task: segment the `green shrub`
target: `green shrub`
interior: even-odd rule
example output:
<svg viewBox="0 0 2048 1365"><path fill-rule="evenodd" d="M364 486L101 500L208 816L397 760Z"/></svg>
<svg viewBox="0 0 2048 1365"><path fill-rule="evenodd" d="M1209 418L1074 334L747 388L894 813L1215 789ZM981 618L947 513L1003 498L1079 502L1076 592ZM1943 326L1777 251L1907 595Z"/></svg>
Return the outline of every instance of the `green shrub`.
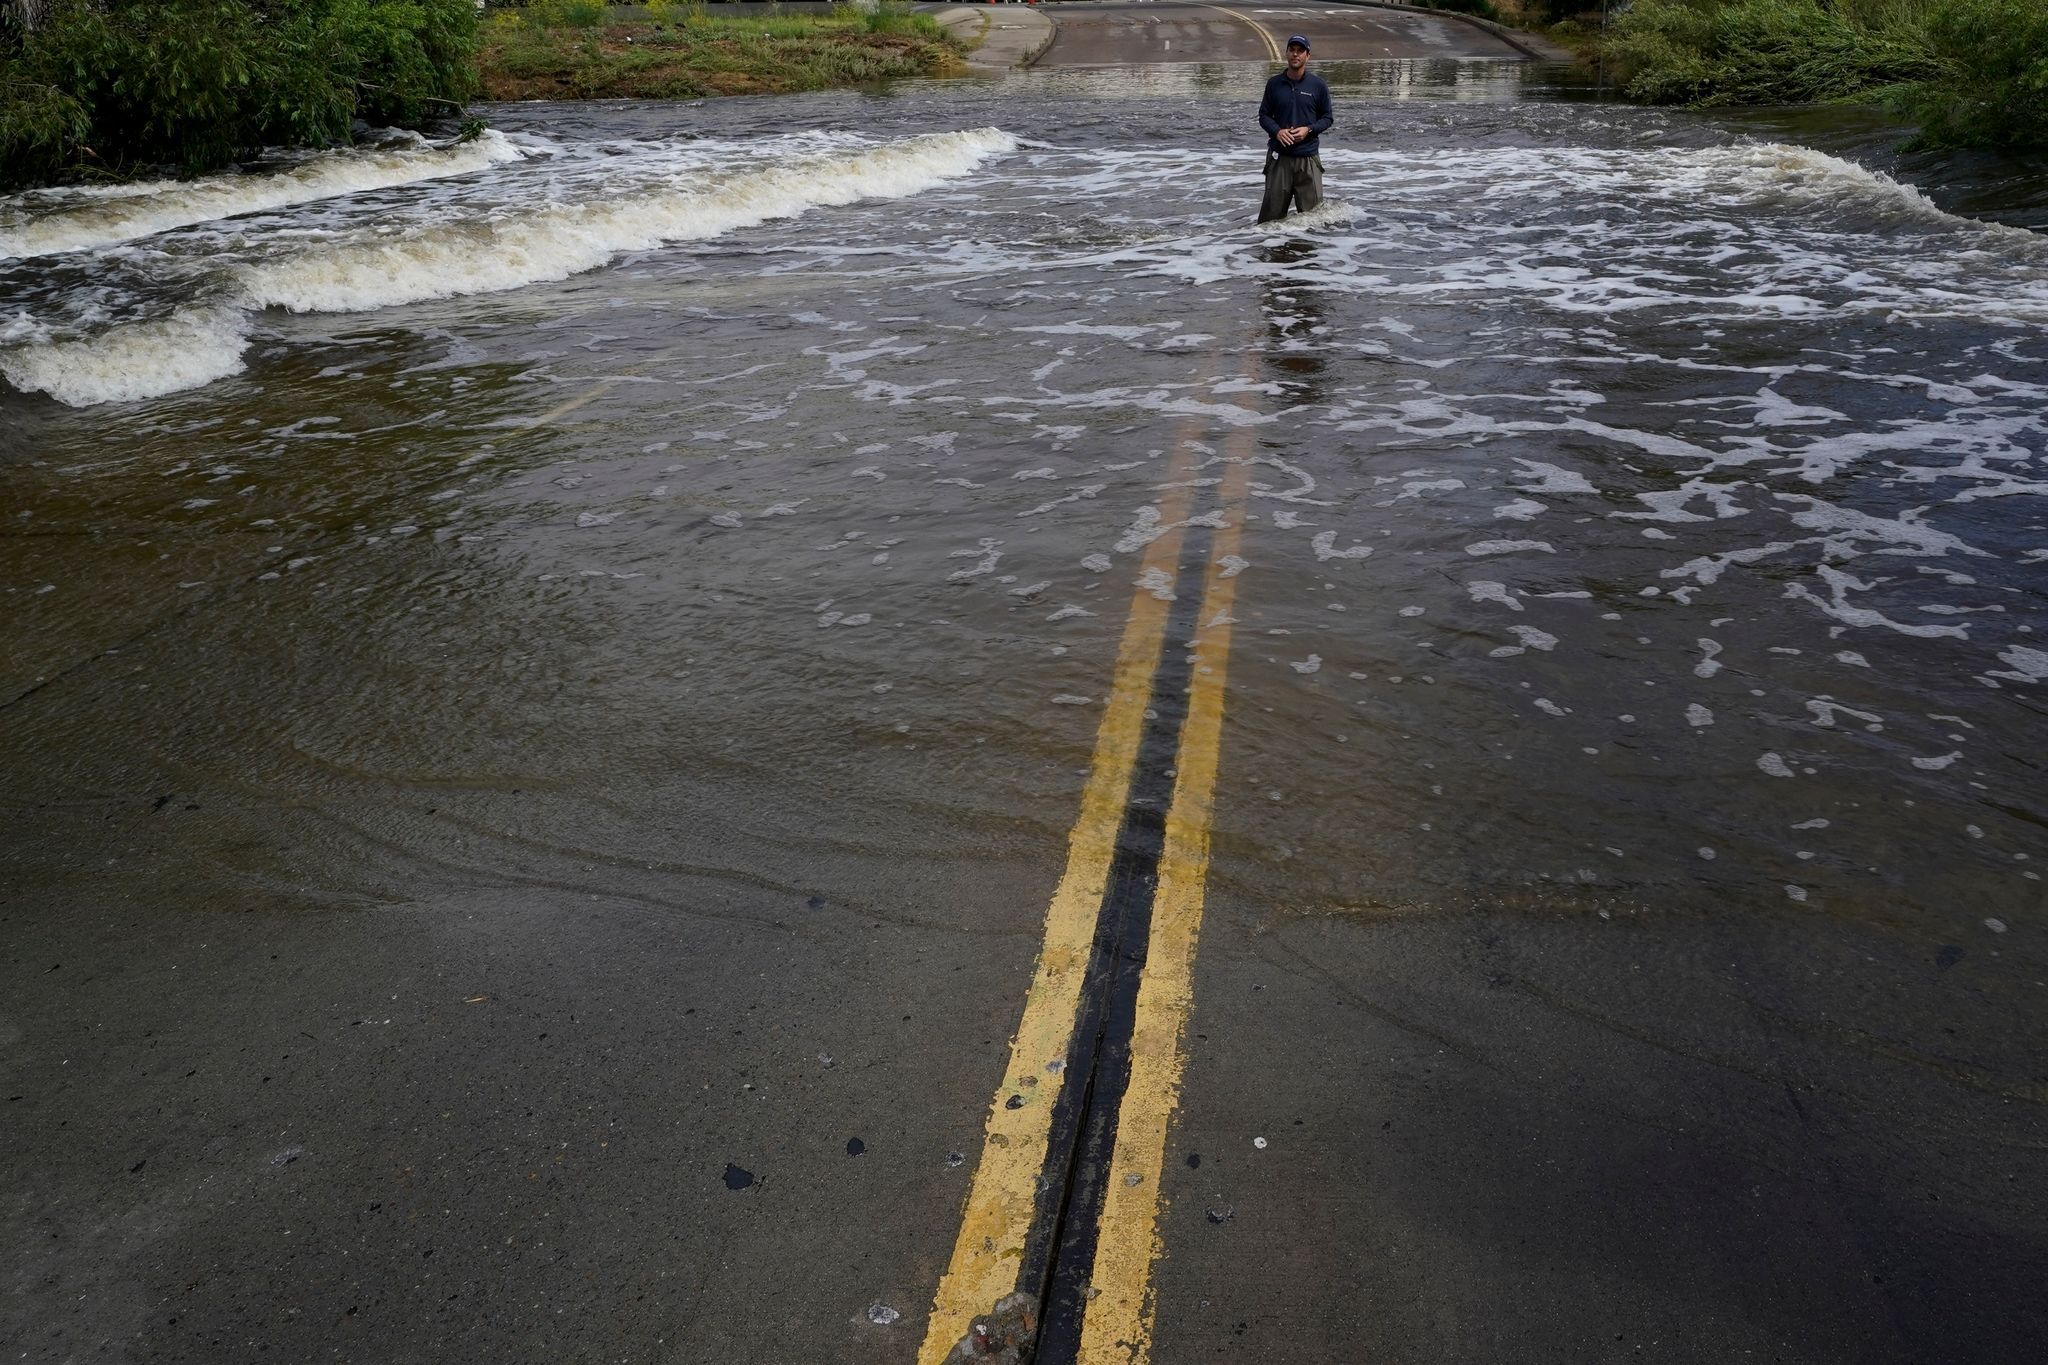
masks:
<svg viewBox="0 0 2048 1365"><path fill-rule="evenodd" d="M1623 75L1626 94L1651 101L1720 104L1793 104L1855 98L1931 74L1933 64L1922 46L1889 32L1866 29L1840 10L1823 8L1812 0L1731 0L1730 4L1698 0L1640 0L1621 21L1608 53Z"/></svg>
<svg viewBox="0 0 2048 1365"><path fill-rule="evenodd" d="M268 96L281 82L278 55L263 39L254 11L229 0L166 0L156 5L108 5L104 10L83 2L62 6L23 46L34 74L72 95L90 112L89 140L100 157L116 165L131 161L169 162L190 173L225 164L239 149L260 143ZM321 98L322 86L290 80L289 96Z"/></svg>
<svg viewBox="0 0 2048 1365"><path fill-rule="evenodd" d="M1923 124L1923 142L1945 145L2048 145L2048 7L2039 0L1637 0L1617 22L1605 56L1620 76L1626 96L1650 102L1714 105L1788 104L1850 101L1887 104Z"/></svg>
<svg viewBox="0 0 2048 1365"><path fill-rule="evenodd" d="M143 165L169 165L188 175L212 170L264 145L326 145L347 141L353 119L415 127L455 113L474 92L475 9L470 0L52 0L44 23L31 33L14 22L0 28L0 188L29 184L87 168L116 173Z"/></svg>
<svg viewBox="0 0 2048 1365"><path fill-rule="evenodd" d="M1925 31L1941 75L1897 93L1893 105L1922 125L1921 144L1940 146L2048 146L2048 7L2035 0L1953 0L1929 15Z"/></svg>
<svg viewBox="0 0 2048 1365"><path fill-rule="evenodd" d="M52 179L72 161L89 136L91 125L90 110L74 95L53 85L23 80L0 80L0 188Z"/></svg>

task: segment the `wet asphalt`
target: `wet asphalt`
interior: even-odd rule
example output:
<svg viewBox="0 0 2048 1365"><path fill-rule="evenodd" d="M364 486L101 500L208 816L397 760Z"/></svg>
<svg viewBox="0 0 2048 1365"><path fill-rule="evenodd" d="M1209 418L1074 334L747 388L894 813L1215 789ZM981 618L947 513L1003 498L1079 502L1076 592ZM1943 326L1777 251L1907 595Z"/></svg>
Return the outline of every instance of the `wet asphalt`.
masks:
<svg viewBox="0 0 2048 1365"><path fill-rule="evenodd" d="M1089 753L1084 717L1052 745L1003 751L1000 801L969 735L977 693L1006 685L1002 655L962 649L941 680L957 723L914 770L893 733L856 731L833 705L777 710L749 653L728 668L717 642L761 639L760 599L706 568L692 587L699 655L667 685L644 765L616 775L523 766L522 736L604 732L615 675L483 713L465 766L386 693L458 698L520 650L572 652L589 619L553 613L515 640L468 638L478 616L431 594L363 660L266 649L329 603L285 589L226 612L143 574L90 506L42 506L41 533L11 536L15 578L93 583L101 611L60 631L10 631L0 750L10 776L0 858L0 1243L7 1275L0 1358L33 1362L898 1362L910 1359L951 1244ZM2011 1362L2048 1347L2048 1203L2038 962L2011 939L1945 937L1876 913L1843 919L1492 899L1309 915L1250 848L1221 845L1201 944L1186 1086L1168 1151L1156 1362ZM165 540L183 575L244 581L266 563L264 537ZM359 768L267 785L325 733L351 733ZM1209 8L1191 32L1257 57L1252 29ZM32 486L36 428L0 430L0 462ZM1228 728L1225 774L1289 763ZM1075 646L1076 671L1107 677L1114 635ZM1912 1049L1837 1022L1886 1016ZM699 691L718 694L719 728L691 723ZM1418 23L1343 15L1324 32ZM781 653L815 650L806 619ZM1078 62L1064 27L1047 60Z"/></svg>
<svg viewBox="0 0 2048 1365"><path fill-rule="evenodd" d="M1119 0L1115 3L1059 4L1048 9L1058 26L1052 43L1034 65L1046 67L1267 60L1296 33L1309 38L1317 61L1456 58L1520 58L1523 54L1509 43L1472 25L1406 9L1327 4L1221 5L1158 0Z"/></svg>

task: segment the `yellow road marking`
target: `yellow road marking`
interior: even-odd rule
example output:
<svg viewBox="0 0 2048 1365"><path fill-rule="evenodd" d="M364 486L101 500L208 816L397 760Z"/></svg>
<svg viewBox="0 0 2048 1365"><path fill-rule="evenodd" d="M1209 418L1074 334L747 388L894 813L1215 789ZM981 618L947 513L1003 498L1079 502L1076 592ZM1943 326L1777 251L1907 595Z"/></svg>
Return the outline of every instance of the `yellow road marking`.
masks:
<svg viewBox="0 0 2048 1365"><path fill-rule="evenodd" d="M1245 14L1215 5L1202 5L1249 26L1259 35L1272 61L1277 64L1285 64L1285 57L1280 47L1264 26Z"/></svg>
<svg viewBox="0 0 2048 1365"><path fill-rule="evenodd" d="M1090 1281L1096 1295L1086 1306L1078 1358L1080 1365L1145 1365L1155 1316L1149 1274L1162 1249L1158 1234L1159 1192L1169 1120L1177 1105L1184 1066L1183 1036L1192 1001L1192 971L1203 911L1214 790L1218 767L1236 577L1224 567L1241 545L1251 454L1251 438L1241 433L1228 450L1231 458L1220 494L1226 523L1216 534L1206 578L1188 707L1176 760L1177 776L1166 823L1145 968L1137 997L1129 1082L1121 1106Z"/></svg>
<svg viewBox="0 0 2048 1365"><path fill-rule="evenodd" d="M1022 1253L1035 1213L1038 1181L1046 1158L1053 1104L1062 1078L1046 1064L1066 1059L1116 840L1124 813L1171 605L1142 587L1133 597L1081 807L1070 837L1066 868L1048 908L1044 940L1022 1018L986 1123L984 1144L948 1270L938 1287L918 1363L937 1365L968 1330L973 1319L1018 1287ZM1163 525L1185 522L1192 497L1193 454L1184 440L1176 448L1160 510ZM1175 528L1153 541L1142 563L1146 580L1172 579L1178 564L1181 533ZM1008 1096L1022 1094L1028 1101L1016 1110L1005 1107Z"/></svg>
<svg viewBox="0 0 2048 1365"><path fill-rule="evenodd" d="M577 410L607 393L617 385L618 379L607 379L575 398L569 400L539 415L533 422L534 427L544 425Z"/></svg>
<svg viewBox="0 0 2048 1365"><path fill-rule="evenodd" d="M533 420L532 426L542 426L579 409L611 391L628 377L639 378L668 361L680 350L681 346L670 346L647 360L612 377L601 380L583 393L544 412Z"/></svg>

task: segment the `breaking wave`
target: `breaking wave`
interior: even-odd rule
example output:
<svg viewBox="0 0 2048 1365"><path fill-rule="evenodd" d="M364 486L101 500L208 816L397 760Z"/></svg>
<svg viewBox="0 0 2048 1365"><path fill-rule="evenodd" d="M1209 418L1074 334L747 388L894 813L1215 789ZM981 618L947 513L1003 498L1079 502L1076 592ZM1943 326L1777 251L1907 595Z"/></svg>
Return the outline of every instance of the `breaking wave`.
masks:
<svg viewBox="0 0 2048 1365"><path fill-rule="evenodd" d="M1916 188L1881 172L1815 149L1779 143L1742 143L1688 154L1711 178L1725 175L1750 202L1832 211L1849 202L1872 219L1871 226L1910 221L2038 247L2040 239L2024 229L1957 215L1944 210ZM1699 187L1711 187L1711 179Z"/></svg>
<svg viewBox="0 0 2048 1365"><path fill-rule="evenodd" d="M790 160L773 169L694 173L667 185L598 201L550 205L485 223L468 222L418 227L397 236L361 241L249 268L242 277L249 302L301 312L360 311L425 300L499 291L566 278L598 267L622 254L678 241L706 238L817 208L911 195L973 170L989 157L1015 148L1014 140L997 129L923 136L854 153L831 153Z"/></svg>
<svg viewBox="0 0 2048 1365"><path fill-rule="evenodd" d="M44 392L70 406L141 400L210 383L240 371L248 341L245 313L233 307L190 307L153 321L125 325L91 338L47 342L0 354L0 372L19 390Z"/></svg>
<svg viewBox="0 0 2048 1365"><path fill-rule="evenodd" d="M190 182L160 181L44 196L45 211L0 224L0 258L23 258L99 248L183 227L355 193L471 173L523 158L527 154L493 129L475 140L444 147L417 145L321 153L283 171L260 175L220 175Z"/></svg>
<svg viewBox="0 0 2048 1365"><path fill-rule="evenodd" d="M398 228L369 222L332 236L294 242L268 260L231 266L216 284L215 301L69 338L17 318L9 339L29 342L0 353L0 373L19 390L41 392L69 406L138 400L194 388L240 371L254 311L272 306L300 313L358 312L435 299L502 291L558 280L605 265L620 255L679 241L703 239L818 208L914 195L966 174L1017 144L998 128L909 137L892 143L787 157L763 171L751 156L744 171L692 169L638 190L564 202L463 204L440 218L416 220Z"/></svg>

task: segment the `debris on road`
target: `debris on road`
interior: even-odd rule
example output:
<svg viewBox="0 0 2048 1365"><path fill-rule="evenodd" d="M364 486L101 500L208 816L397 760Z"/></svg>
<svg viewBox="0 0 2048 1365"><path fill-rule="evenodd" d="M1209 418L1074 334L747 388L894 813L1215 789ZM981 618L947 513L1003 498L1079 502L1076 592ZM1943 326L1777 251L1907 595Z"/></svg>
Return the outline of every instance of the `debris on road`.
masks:
<svg viewBox="0 0 2048 1365"><path fill-rule="evenodd" d="M1039 1304L1028 1294L1018 1290L998 1300L988 1316L976 1319L968 1332L944 1358L943 1365L973 1365L976 1361L990 1365L1023 1365L1031 1358L1037 1330Z"/></svg>

